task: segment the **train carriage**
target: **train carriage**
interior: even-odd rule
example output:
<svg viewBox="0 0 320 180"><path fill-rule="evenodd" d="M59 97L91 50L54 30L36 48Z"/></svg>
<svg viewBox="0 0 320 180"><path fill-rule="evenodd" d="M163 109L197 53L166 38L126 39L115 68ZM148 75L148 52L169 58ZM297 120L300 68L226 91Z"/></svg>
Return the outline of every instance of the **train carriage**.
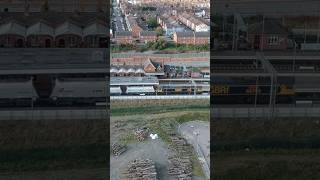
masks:
<svg viewBox="0 0 320 180"><path fill-rule="evenodd" d="M83 106L91 106L96 104L100 102L106 102L106 81L102 79L90 80L83 79L79 80L62 80L56 79L55 86L52 93L50 97L55 104L59 106L64 105L68 105L68 106L72 105Z"/></svg>
<svg viewBox="0 0 320 180"><path fill-rule="evenodd" d="M6 81L2 80L0 83L0 107L31 107L33 102L38 96L33 86L32 81L30 78L29 80L21 81Z"/></svg>

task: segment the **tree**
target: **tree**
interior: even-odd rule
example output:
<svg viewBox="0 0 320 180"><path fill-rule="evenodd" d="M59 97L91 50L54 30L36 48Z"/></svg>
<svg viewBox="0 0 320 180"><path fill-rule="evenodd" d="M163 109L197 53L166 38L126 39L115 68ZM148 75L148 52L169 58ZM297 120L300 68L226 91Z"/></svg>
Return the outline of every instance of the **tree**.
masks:
<svg viewBox="0 0 320 180"><path fill-rule="evenodd" d="M148 41L146 45L147 48L152 48L152 47L154 43L155 42L149 41Z"/></svg>
<svg viewBox="0 0 320 180"><path fill-rule="evenodd" d="M147 23L147 25L151 28L156 28L158 26L156 18L149 18L146 23Z"/></svg>
<svg viewBox="0 0 320 180"><path fill-rule="evenodd" d="M162 36L164 34L164 30L160 27L157 27L159 28L155 28L157 29L155 30L157 34L157 36Z"/></svg>
<svg viewBox="0 0 320 180"><path fill-rule="evenodd" d="M153 47L153 49L157 50L161 50L166 48L167 46L166 41L164 39L160 39L158 40L154 43L152 47Z"/></svg>

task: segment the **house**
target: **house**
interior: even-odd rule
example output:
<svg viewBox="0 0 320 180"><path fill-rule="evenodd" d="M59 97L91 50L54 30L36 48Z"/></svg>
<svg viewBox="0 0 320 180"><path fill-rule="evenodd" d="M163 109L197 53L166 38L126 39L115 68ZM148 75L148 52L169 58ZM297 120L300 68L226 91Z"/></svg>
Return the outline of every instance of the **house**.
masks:
<svg viewBox="0 0 320 180"><path fill-rule="evenodd" d="M263 22L257 23L250 26L249 25L248 34L248 41L251 47L251 48L255 49L270 50L286 50L288 46L288 33L287 29L282 26L281 24L274 20L268 19Z"/></svg>
<svg viewBox="0 0 320 180"><path fill-rule="evenodd" d="M195 34L195 42L194 44L198 45L205 44L209 44L210 42L210 33L208 32L197 32L193 33Z"/></svg>
<svg viewBox="0 0 320 180"><path fill-rule="evenodd" d="M204 32L210 31L210 26L205 22L201 20L193 15L189 14L185 12L181 14L178 14L178 17L179 21L191 29L196 32L201 32L206 31Z"/></svg>
<svg viewBox="0 0 320 180"><path fill-rule="evenodd" d="M141 33L143 30L138 24L136 18L137 17L127 16L126 15L126 19L125 17L127 24L128 30L131 31L132 31L132 37L135 38L139 38L140 31Z"/></svg>
<svg viewBox="0 0 320 180"><path fill-rule="evenodd" d="M148 43L149 42L155 42L157 39L157 33L154 31L142 31L139 36L140 38L140 42Z"/></svg>
<svg viewBox="0 0 320 180"><path fill-rule="evenodd" d="M180 23L167 14L163 14L163 15L157 17L157 21L163 29L165 31L165 35L168 36L172 36L174 32L184 32L185 30L185 28L179 24Z"/></svg>
<svg viewBox="0 0 320 180"><path fill-rule="evenodd" d="M115 41L120 44L132 44L133 42L132 32L128 31L117 31L115 34Z"/></svg>
<svg viewBox="0 0 320 180"><path fill-rule="evenodd" d="M164 75L164 67L163 63L156 62L152 60L149 58L146 60L145 60L143 64L144 70L147 76L148 75Z"/></svg>
<svg viewBox="0 0 320 180"><path fill-rule="evenodd" d="M198 32L189 31L185 32L175 32L173 36L173 39L176 44L185 44L202 45L209 44L210 42L210 33L208 32Z"/></svg>
<svg viewBox="0 0 320 180"><path fill-rule="evenodd" d="M194 32L190 31L186 31L188 32L175 32L173 35L173 41L177 44L194 44Z"/></svg>

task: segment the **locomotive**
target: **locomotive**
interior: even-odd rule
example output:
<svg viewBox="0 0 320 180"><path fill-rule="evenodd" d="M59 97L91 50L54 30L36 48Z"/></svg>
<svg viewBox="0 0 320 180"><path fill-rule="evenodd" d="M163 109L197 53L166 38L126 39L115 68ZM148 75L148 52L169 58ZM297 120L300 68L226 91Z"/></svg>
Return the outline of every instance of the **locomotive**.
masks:
<svg viewBox="0 0 320 180"><path fill-rule="evenodd" d="M271 102L277 104L297 105L302 104L315 105L320 104L320 88L303 88L304 84L301 82L303 78L287 77L278 77L276 82L271 83L270 78L263 78L259 77L261 78L242 79L242 81L238 78L229 79L225 79L222 81L217 81L217 79L212 80L211 90L212 100L214 104L258 104L263 105L268 104ZM314 84L310 83L305 83L309 86L314 86ZM306 78L305 82L309 82Z"/></svg>

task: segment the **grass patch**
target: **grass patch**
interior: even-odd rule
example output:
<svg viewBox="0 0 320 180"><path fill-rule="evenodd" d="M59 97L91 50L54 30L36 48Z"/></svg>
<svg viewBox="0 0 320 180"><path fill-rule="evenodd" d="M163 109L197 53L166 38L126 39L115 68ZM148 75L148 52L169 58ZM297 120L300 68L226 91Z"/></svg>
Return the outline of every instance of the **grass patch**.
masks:
<svg viewBox="0 0 320 180"><path fill-rule="evenodd" d="M176 121L180 124L185 123L191 121L199 120L200 121L209 121L210 119L210 111L208 110L209 111L204 111L200 113L201 112L191 113L185 114L176 118Z"/></svg>
<svg viewBox="0 0 320 180"><path fill-rule="evenodd" d="M320 167L320 129L319 120L315 119L285 119L265 120L261 119L257 120L239 119L220 119L211 121L213 129L213 144L212 160L214 163L214 175L217 180L221 179L226 180L236 179L245 180L267 180L271 179L284 180L290 179L297 180L305 180L303 179L313 180L320 179L320 175L319 171Z"/></svg>
<svg viewBox="0 0 320 180"><path fill-rule="evenodd" d="M128 132L126 135L120 138L120 143L124 145L128 145L129 144L138 142L133 132Z"/></svg>
<svg viewBox="0 0 320 180"><path fill-rule="evenodd" d="M214 155L214 167L215 171L214 175L215 179L232 180L230 179L251 180L257 180L255 179L267 180L271 179L284 180L290 179L297 180L305 180L303 179L314 180L319 179L320 175L319 169L320 167L319 155L319 151L312 151L312 153L308 150L297 150L293 152L286 150L277 150L267 151L263 151L241 152L234 152L230 153L220 152Z"/></svg>
<svg viewBox="0 0 320 180"><path fill-rule="evenodd" d="M290 150L308 148L315 149L320 148L320 126L316 120L288 119L290 120L223 120L211 121L213 129L216 129L213 132L214 143L213 148L215 150L222 150L226 151L239 150L246 148L257 149L292 149Z"/></svg>
<svg viewBox="0 0 320 180"><path fill-rule="evenodd" d="M199 161L196 156L197 155L195 155L191 157L192 165L192 170L193 176L204 177L205 177L205 175L203 171L202 167Z"/></svg>
<svg viewBox="0 0 320 180"><path fill-rule="evenodd" d="M170 144L171 142L170 137L168 133L164 128L164 126L171 126L168 121L162 119L158 119L153 122L149 124L149 128L158 134L159 138L160 136L161 138L165 143Z"/></svg>
<svg viewBox="0 0 320 180"><path fill-rule="evenodd" d="M105 167L106 162L106 158L108 150L108 145L94 144L89 145L79 146L66 147L54 148L40 148L25 150L4 150L0 151L0 172L9 172L30 171L53 170L58 170L78 168L101 168Z"/></svg>
<svg viewBox="0 0 320 180"><path fill-rule="evenodd" d="M121 116L139 114L154 114L159 113L172 112L181 110L185 111L200 110L198 109L204 110L208 110L209 112L209 106L205 105L198 105L192 106L194 105L186 106L180 105L182 106L160 106L162 107L156 106L147 107L129 108L131 107L125 108L127 107L121 108L111 108L111 116Z"/></svg>

